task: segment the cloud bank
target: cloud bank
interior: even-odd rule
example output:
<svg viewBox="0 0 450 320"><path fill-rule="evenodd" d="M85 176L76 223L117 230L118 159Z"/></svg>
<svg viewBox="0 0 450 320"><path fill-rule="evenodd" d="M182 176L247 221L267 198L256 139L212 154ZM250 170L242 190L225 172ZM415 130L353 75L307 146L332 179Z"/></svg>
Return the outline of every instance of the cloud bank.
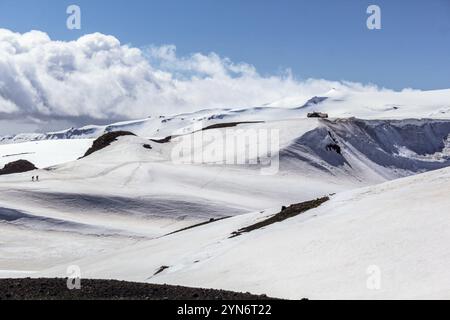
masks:
<svg viewBox="0 0 450 320"><path fill-rule="evenodd" d="M87 119L101 121L133 119L160 114L168 114L192 111L200 109L222 107L243 107L258 106L291 96L302 97L306 100L315 95L322 94L333 88L357 90L377 90L377 88L356 83L345 83L312 79L298 82L288 71L281 75L263 76L252 66L246 63L235 63L214 53L207 54L197 53L184 57L177 56L176 47L172 45L140 49L121 44L115 37L98 33L86 35L75 41L65 42L51 40L45 32L33 31L22 34L0 28L0 120L12 120L29 121L38 125L54 121L83 122Z"/></svg>

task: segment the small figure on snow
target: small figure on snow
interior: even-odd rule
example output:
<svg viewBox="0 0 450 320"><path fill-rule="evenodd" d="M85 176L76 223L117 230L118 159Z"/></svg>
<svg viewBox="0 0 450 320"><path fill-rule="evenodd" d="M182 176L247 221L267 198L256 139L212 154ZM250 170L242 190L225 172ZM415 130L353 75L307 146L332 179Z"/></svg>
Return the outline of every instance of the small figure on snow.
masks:
<svg viewBox="0 0 450 320"><path fill-rule="evenodd" d="M39 176L36 176L36 182L39 182Z"/></svg>
<svg viewBox="0 0 450 320"><path fill-rule="evenodd" d="M32 176L32 182L36 181L35 180L35 178L36 177Z"/></svg>

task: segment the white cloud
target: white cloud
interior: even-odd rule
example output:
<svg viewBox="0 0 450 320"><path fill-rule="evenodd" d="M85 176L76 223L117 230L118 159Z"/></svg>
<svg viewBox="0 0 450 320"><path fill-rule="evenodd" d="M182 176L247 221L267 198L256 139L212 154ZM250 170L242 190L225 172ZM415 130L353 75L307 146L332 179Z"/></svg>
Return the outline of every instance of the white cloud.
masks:
<svg viewBox="0 0 450 320"><path fill-rule="evenodd" d="M47 34L35 30L24 34L15 33L5 29L0 29L0 114L11 119L34 119L38 122L44 119L96 119L105 121L111 119L131 119L145 117L151 115L183 112L215 107L237 107L258 106L292 96L302 97L306 100L312 96L325 93L332 88L359 90L379 90L375 87L352 83L331 82L324 80L297 81L288 71L284 75L261 76L253 66L245 63L235 63L214 53L207 54L195 53L186 57L177 57L175 46L170 45L140 49L121 44L115 37L97 33L84 36L75 41L68 42L52 41Z"/></svg>

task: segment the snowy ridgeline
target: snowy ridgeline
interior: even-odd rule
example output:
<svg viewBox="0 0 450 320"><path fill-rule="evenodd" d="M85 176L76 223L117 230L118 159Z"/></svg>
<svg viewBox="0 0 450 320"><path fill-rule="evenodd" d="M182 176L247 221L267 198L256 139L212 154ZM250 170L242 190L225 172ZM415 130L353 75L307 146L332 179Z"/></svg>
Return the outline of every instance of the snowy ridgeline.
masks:
<svg viewBox="0 0 450 320"><path fill-rule="evenodd" d="M450 163L450 120L373 120L347 119L325 120L296 118L298 119L249 122L230 122L210 120L216 124L199 128L211 128L202 132L199 143L192 143L201 146L194 151L202 154L199 165L219 165L224 163L223 159L234 158L235 154L250 157L248 150L255 146L257 150L252 159L246 159L248 163L264 157L259 145L261 141L247 141L242 145L237 144L230 148L225 145L239 131L244 134L251 132L265 132L269 135L276 130L278 140L274 151L279 153L279 171L302 176L321 176L326 179L332 176L343 176L350 179L358 179L366 183L380 182L412 174L447 167ZM0 166L21 159L28 160L41 169L74 161L82 156L91 145L94 139L62 139L56 138L52 140L35 141L0 145ZM185 161L174 156L174 152L185 139L198 139L198 135L192 134L175 126L177 131L167 130L167 137L179 137L154 141L140 137L133 144L147 144L155 150L144 153L143 159L139 157L141 150L136 154L133 148L124 160L123 153L107 160L118 164L131 161L153 161L156 156L159 162L173 164ZM143 130L141 121L120 125L108 127L108 131L128 129L139 135ZM218 159L211 156L215 148L220 150L223 157ZM236 168L247 169L254 168L243 165Z"/></svg>
<svg viewBox="0 0 450 320"><path fill-rule="evenodd" d="M42 133L25 133L9 136L0 137L0 144L59 139L89 139L96 138L106 132L122 130L129 131L143 137L166 137L181 129L200 123L205 127L213 124L222 123L250 121L270 121L287 119L306 118L308 113L318 111L325 112L332 118L346 118L353 117L364 119L450 119L450 90L420 91L408 90L400 92L383 91L365 92L352 91L348 92L342 92L333 89L322 96L312 98L306 101L301 97L290 97L261 106L249 108L230 108L202 110L186 114L152 116L146 119L127 121L101 126L91 125L80 128L72 128L58 132Z"/></svg>

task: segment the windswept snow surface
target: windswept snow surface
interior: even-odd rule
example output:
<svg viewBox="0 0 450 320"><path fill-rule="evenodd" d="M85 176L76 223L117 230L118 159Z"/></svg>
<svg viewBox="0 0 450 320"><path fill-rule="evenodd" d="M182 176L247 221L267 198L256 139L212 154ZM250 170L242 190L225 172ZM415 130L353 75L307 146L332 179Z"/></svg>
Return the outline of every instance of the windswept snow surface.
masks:
<svg viewBox="0 0 450 320"><path fill-rule="evenodd" d="M129 121L106 126L92 126L46 134L24 134L0 139L0 166L19 159L30 160L39 170L0 177L0 277L23 276L65 276L67 265L81 265L83 277L122 279L246 291L286 298L408 298L449 297L444 284L450 277L445 267L449 263L447 211L450 207L445 191L449 189L450 163L450 121L448 115L449 90L431 92L343 93L335 91L304 101L293 98L262 107L206 110L188 114ZM329 202L298 217L231 239L231 233L277 213L282 206L317 198L336 193ZM95 138L107 131L129 130L137 135L120 137L106 148L79 160ZM274 148L275 160L265 153L264 143L251 135L260 132L278 137ZM381 289L367 290L368 270L381 270ZM330 112L331 119L307 119L306 114L312 111ZM179 152L186 141L199 158ZM169 235L175 231L214 219L225 219ZM246 136L241 144L227 144L237 136ZM224 159L246 159L244 163L222 163ZM154 276L162 265L170 268ZM40 182L31 182L31 176L40 176ZM358 116L366 119L334 117Z"/></svg>
<svg viewBox="0 0 450 320"><path fill-rule="evenodd" d="M245 291L292 299L306 298L315 299L376 299L449 298L448 284L450 280L450 251L447 245L450 241L450 221L449 217L450 199L447 194L450 189L450 169L444 169L377 185L338 194L325 204L304 214L234 238L229 238L232 232L266 218L278 210L270 210L239 216L132 246L115 253L73 262L81 266L84 276L90 278L108 278ZM47 270L43 275L62 275L64 267ZM153 275L162 265L170 267L158 275Z"/></svg>
<svg viewBox="0 0 450 320"><path fill-rule="evenodd" d="M113 252L132 243L160 237L168 233L208 220L238 215L276 205L281 207L282 203L308 199L324 192L333 192L355 186L355 182L347 181L343 182L336 178L325 182L317 178L284 174L272 176L261 175L259 170L243 167L205 166L173 163L171 159L172 145L154 143L139 137L129 136L120 138L110 146L83 159L27 173L4 176L0 178L0 269L5 271L4 276L8 276L13 271L40 271L60 263L67 263L77 258L96 256L102 252ZM40 182L31 182L31 175L39 175ZM142 146L150 143L153 148L149 150Z"/></svg>
<svg viewBox="0 0 450 320"><path fill-rule="evenodd" d="M218 135L225 138L234 132L224 128L206 130L200 135L188 133L165 143L158 143L144 138L131 136L121 137L110 146L85 158L76 160L83 151L81 140L53 140L5 145L1 148L23 148L13 151L19 153L37 145L34 161L44 168L33 172L0 177L0 202L1 260L0 269L5 270L39 272L54 265L68 263L79 258L96 257L103 252L112 254L118 249L127 247L131 244L159 238L171 232L205 221L274 208L278 209L282 206L426 171L449 166L448 137L450 130L450 121L441 120L370 121L353 119L344 120L292 119L237 125L236 130L279 130L279 170L273 175L262 175L260 166L247 164L233 165L218 164L211 156L209 138ZM195 141L200 138L203 163L182 163L184 158L173 152L183 138L190 137ZM60 152L75 161L48 167L56 158L50 157ZM224 148L224 154L246 153L246 146L236 149ZM341 153L326 149L329 143L340 145ZM40 183L31 183L31 175L40 175ZM78 151L69 154L70 141ZM143 148L144 144L150 144L152 149Z"/></svg>

